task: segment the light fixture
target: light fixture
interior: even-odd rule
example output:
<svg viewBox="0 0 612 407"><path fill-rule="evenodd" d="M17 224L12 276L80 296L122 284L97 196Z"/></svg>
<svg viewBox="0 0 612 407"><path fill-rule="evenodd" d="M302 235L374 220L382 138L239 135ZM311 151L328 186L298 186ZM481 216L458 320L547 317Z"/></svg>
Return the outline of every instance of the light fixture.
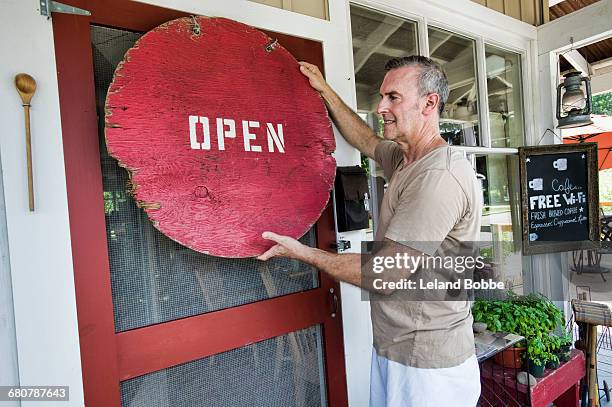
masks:
<svg viewBox="0 0 612 407"><path fill-rule="evenodd" d="M557 128L569 128L589 125L593 123L590 116L592 109L590 80L586 77L582 77L580 72L571 72L565 75L563 83L559 84L557 88L557 98L556 115L558 122ZM584 83L584 91L583 88L583 81Z"/></svg>

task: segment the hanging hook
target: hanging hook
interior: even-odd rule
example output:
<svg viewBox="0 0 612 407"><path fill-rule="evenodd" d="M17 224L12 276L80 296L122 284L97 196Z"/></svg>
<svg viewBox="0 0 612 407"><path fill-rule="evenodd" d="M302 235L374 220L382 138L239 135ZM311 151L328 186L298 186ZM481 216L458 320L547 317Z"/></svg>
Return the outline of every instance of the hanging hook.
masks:
<svg viewBox="0 0 612 407"><path fill-rule="evenodd" d="M195 35L200 35L201 29L201 28L194 15L191 15L192 21L192 26L193 24L192 30Z"/></svg>
<svg viewBox="0 0 612 407"><path fill-rule="evenodd" d="M275 39L269 43L265 46L265 50L268 52L272 52L279 44L277 39Z"/></svg>

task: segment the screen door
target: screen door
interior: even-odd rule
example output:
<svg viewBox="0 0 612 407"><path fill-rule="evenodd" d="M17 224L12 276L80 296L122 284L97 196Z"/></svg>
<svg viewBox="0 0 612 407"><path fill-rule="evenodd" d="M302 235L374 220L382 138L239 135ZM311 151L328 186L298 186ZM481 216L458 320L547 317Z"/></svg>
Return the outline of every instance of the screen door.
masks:
<svg viewBox="0 0 612 407"><path fill-rule="evenodd" d="M92 10L92 17L53 15L64 140L70 214L86 404L90 406L306 406L346 405L340 319L336 284L313 267L291 259L276 259L266 262L249 259L230 259L208 256L191 250L171 240L154 228L144 212L131 197L128 173L107 153L104 138L104 101L115 69L125 53L148 29L182 15L177 12L131 2L122 2L116 9L90 1L78 6ZM335 233L329 207L318 223L300 239L304 244L327 249ZM279 40L290 51L306 53L301 58L322 64L321 44L278 34Z"/></svg>

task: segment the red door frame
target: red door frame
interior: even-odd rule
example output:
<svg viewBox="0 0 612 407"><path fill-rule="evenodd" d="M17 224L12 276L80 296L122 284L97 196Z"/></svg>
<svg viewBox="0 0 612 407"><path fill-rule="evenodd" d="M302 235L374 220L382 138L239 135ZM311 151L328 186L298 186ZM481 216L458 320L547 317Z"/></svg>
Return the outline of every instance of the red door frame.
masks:
<svg viewBox="0 0 612 407"><path fill-rule="evenodd" d="M120 381L236 348L318 324L322 325L325 350L327 397L330 406L347 406L347 397L342 332L341 311L331 318L330 288L339 296L339 284L320 272L320 288L205 314L123 332L115 333L103 199L103 193L98 136L90 29L90 23L135 31L147 31L166 21L188 15L178 11L122 0L70 0L64 2L90 11L92 15L88 17L53 13L53 23L67 188L85 403L89 407L120 406ZM274 34L297 57L323 66L322 48L315 49L309 44L315 42ZM332 207L328 207L316 225L318 248L328 249L335 239Z"/></svg>

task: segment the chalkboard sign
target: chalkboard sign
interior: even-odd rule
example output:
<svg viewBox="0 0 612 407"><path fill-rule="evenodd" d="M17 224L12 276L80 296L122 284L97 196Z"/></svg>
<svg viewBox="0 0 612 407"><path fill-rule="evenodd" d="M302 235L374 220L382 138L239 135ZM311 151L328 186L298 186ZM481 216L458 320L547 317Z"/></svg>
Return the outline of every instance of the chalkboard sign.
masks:
<svg viewBox="0 0 612 407"><path fill-rule="evenodd" d="M533 254L578 250L598 247L599 237L597 143L582 143L580 144L540 146L519 148L522 209L523 254Z"/></svg>

